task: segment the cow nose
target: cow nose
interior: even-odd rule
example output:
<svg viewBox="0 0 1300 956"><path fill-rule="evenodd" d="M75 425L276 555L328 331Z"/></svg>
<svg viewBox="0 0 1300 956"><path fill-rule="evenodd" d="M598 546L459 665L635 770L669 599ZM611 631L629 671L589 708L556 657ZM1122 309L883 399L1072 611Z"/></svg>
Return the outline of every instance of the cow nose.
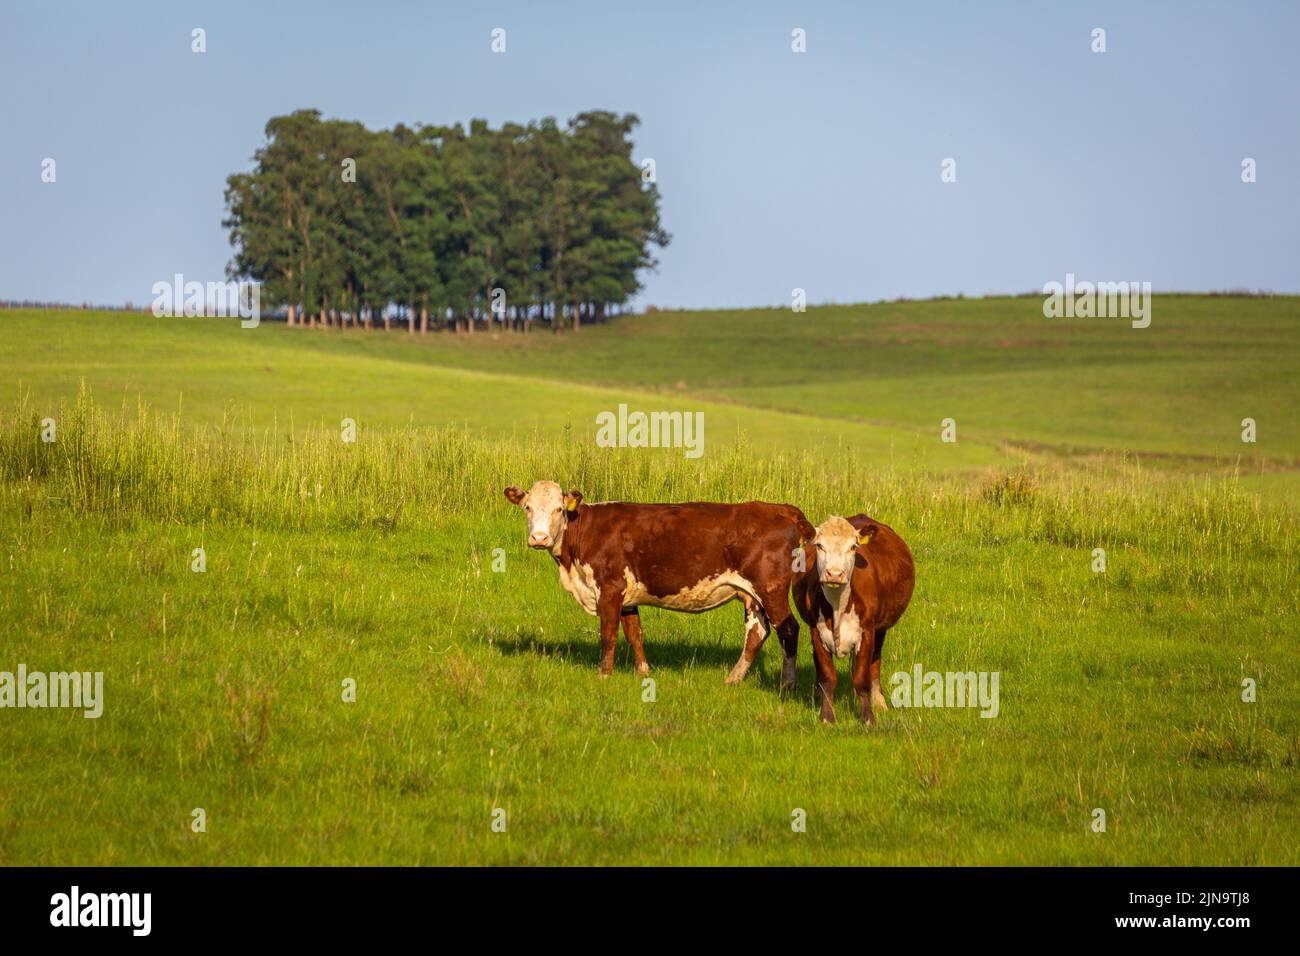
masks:
<svg viewBox="0 0 1300 956"><path fill-rule="evenodd" d="M544 532L531 532L529 539L529 546L542 547L546 546L551 542L548 534Z"/></svg>
<svg viewBox="0 0 1300 956"><path fill-rule="evenodd" d="M825 573L824 580L828 583L843 583L845 578L843 570L838 570L828 569Z"/></svg>

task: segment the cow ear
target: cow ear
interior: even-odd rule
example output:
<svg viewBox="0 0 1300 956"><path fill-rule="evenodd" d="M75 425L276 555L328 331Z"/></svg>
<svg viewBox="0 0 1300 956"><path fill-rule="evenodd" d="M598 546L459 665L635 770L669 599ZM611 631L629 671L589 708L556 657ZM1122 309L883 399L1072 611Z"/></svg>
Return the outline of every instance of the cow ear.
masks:
<svg viewBox="0 0 1300 956"><path fill-rule="evenodd" d="M581 491L570 490L565 496L564 503L566 511L572 514L576 514L579 504L583 498Z"/></svg>
<svg viewBox="0 0 1300 956"><path fill-rule="evenodd" d="M877 524L868 524L862 528L859 534L858 543L863 546L868 543L874 535L878 532L879 528Z"/></svg>
<svg viewBox="0 0 1300 956"><path fill-rule="evenodd" d="M518 505L523 501L524 494L520 489L515 486L510 486L504 489L504 496L513 504Z"/></svg>

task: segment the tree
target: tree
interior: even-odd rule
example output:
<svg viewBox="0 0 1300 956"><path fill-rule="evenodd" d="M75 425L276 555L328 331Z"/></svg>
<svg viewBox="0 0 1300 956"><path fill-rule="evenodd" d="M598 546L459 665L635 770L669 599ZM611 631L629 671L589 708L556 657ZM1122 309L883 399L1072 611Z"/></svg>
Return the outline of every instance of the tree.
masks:
<svg viewBox="0 0 1300 956"><path fill-rule="evenodd" d="M406 127L370 132L361 123L322 119L316 110L303 110L268 121L265 144L255 152L253 170L227 178L225 221L234 251L228 274L263 282L263 300L286 304L290 324L371 324L375 315L405 314L408 332L428 332L430 317L449 316L450 328L472 332L480 319L526 330L534 317L548 318L557 332L567 316L573 327L604 319L608 305L624 303L640 289L639 272L657 265L650 248L670 241L659 220L659 194L654 184L643 184L631 151L637 117L595 110L577 115L563 129L551 118L493 129L483 119L462 125ZM505 291L504 313L493 313L498 289Z"/></svg>

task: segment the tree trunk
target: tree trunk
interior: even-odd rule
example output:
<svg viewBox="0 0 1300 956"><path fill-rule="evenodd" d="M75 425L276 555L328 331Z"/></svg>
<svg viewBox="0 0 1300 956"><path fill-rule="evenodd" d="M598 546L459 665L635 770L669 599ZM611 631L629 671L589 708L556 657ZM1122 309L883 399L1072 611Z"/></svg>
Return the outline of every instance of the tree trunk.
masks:
<svg viewBox="0 0 1300 956"><path fill-rule="evenodd" d="M421 334L428 334L428 298L426 294L421 304L420 317L420 330Z"/></svg>
<svg viewBox="0 0 1300 956"><path fill-rule="evenodd" d="M383 327L387 332L391 327L391 319L389 305L385 305L382 310Z"/></svg>
<svg viewBox="0 0 1300 956"><path fill-rule="evenodd" d="M295 311L296 307L294 303L290 303L288 306L287 321L287 325L291 327L295 325Z"/></svg>

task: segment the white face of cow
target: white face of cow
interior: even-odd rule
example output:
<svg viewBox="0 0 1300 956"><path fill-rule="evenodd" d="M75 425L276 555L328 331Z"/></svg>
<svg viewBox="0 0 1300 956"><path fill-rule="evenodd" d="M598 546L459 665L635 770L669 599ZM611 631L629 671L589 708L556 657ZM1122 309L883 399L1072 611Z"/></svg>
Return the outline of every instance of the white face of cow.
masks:
<svg viewBox="0 0 1300 956"><path fill-rule="evenodd" d="M859 534L848 521L840 517L831 517L817 527L814 542L816 549L816 562L818 578L823 588L837 591L849 584L856 558L856 550L859 543Z"/></svg>
<svg viewBox="0 0 1300 956"><path fill-rule="evenodd" d="M571 508L575 511L582 498L581 492L571 491L566 495L558 483L551 481L536 481L526 493L513 486L504 490L507 499L523 508L528 522L527 543L529 547L557 552L568 522Z"/></svg>

